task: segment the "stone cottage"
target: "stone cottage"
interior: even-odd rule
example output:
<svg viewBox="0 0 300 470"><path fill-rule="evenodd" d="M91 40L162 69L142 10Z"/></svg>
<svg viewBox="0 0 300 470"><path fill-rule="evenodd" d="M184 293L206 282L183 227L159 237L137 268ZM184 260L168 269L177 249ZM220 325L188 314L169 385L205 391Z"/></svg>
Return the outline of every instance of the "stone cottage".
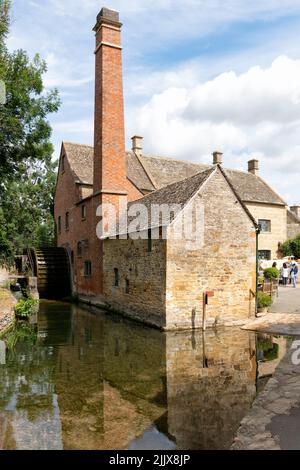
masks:
<svg viewBox="0 0 300 470"><path fill-rule="evenodd" d="M138 204L150 210L154 207L179 205L183 208L162 226L161 219L156 223L149 219L144 225L139 224L139 240L134 237L130 230L125 238L122 232L104 241L104 297L107 304L115 310L122 311L130 316L166 330L177 329L198 328L203 326L203 309L207 299L204 294L209 292L213 294L206 309L206 321L207 325L218 324L242 324L255 313L256 267L256 224L253 218L234 190L226 174L218 164L213 168L199 173L180 182L174 183L150 194L139 200ZM196 228L194 232L188 228L182 237L183 221L188 220L188 213ZM136 204L132 202L129 206L129 211Z"/></svg>
<svg viewBox="0 0 300 470"><path fill-rule="evenodd" d="M208 170L209 178L197 190L206 192L204 210L209 215L207 221L214 220L221 231L216 247L207 239L209 232L203 234L207 248L204 267L204 251L186 257L199 257L199 272L203 274L202 282L196 272L197 264L193 264L194 274L188 273L191 280L190 289L194 289L194 301L184 300L184 295L174 298L174 289L180 291L188 281L185 258L182 254L182 267L173 267L172 250L179 249L175 242L168 245L165 240L153 240L153 248L157 247L157 259L152 252L153 263L161 264L163 271L160 275L167 281L172 271L175 277L167 286L165 282L160 285L160 293L155 291L154 300L161 296L157 314L153 309L148 321L164 326L168 324L161 312L173 310L173 318L169 321L174 325L193 325L194 308L206 289L217 289L229 292L228 282L234 282L228 262L228 250L233 259L247 259L246 272L240 272L241 298L227 299L233 310L225 314L236 319L238 302L243 299L243 306L240 310L241 319L246 317L246 302L249 316L252 309L249 305L249 291L254 289L253 282L255 247L255 232L254 221L260 224L262 233L259 238L259 253L261 258L273 258L277 256L279 244L287 239L287 206L280 196L259 177L257 160L250 160L247 172L221 168L222 154L215 151L212 165L177 160L163 157L144 155L142 147L142 137L134 136L131 151L125 151L124 111L123 102L121 27L119 13L103 8L98 16L94 30L96 35L95 62L95 113L94 146L63 142L61 152L55 198L55 212L58 246L66 247L70 256L73 290L81 298L100 304L104 299L112 305L122 302L119 291L115 289L112 280L120 268L120 282L126 291L126 304L133 295L131 289L135 288L135 296L137 300L137 289L143 285L133 278L133 271L123 272L128 263L129 252L121 263L121 250L128 250L131 244L125 240L100 240L96 233L100 218L96 214L98 207L107 204L125 208L127 203L150 197L160 198L164 191L181 189L182 199L181 204L189 202L188 193L183 195L180 184L189 189L189 178L202 178ZM226 195L224 202L235 199L232 210L226 216L227 223L219 227L222 208L212 202L221 199L219 193L210 191L211 184L219 179L222 184L219 189L221 195L224 190ZM225 269L218 281L215 277L215 264L209 266L215 252L219 255L218 261ZM240 230L245 230L236 245L231 245L232 239L226 240L228 234ZM211 299L210 304L220 305L220 316L224 315L222 304L225 293ZM110 265L110 253L113 245L118 255L118 266ZM188 306L187 319L178 319L180 308L186 301ZM146 270L140 265L140 275L147 276ZM169 257L163 261L164 246L166 250L165 255ZM218 321L219 314L215 313L214 320ZM144 240L139 245L148 246ZM209 194L213 201L208 202ZM213 216L213 211L220 216ZM131 307L136 311L137 305ZM234 216L241 220L235 221ZM222 253L224 258L221 264Z"/></svg>

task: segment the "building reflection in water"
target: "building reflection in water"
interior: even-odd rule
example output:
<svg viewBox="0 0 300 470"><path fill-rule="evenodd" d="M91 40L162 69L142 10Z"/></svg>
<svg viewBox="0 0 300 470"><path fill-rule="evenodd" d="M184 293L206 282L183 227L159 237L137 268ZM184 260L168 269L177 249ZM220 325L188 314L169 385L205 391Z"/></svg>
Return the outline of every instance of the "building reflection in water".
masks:
<svg viewBox="0 0 300 470"><path fill-rule="evenodd" d="M7 449L156 449L225 449L230 447L241 420L247 413L256 394L257 363L256 358L256 341L254 333L231 328L218 331L162 333L118 318L111 317L101 313L93 314L80 308L64 304L45 303L41 305L38 323L38 335L35 343L20 340L6 356L6 365L0 366L0 447Z"/></svg>

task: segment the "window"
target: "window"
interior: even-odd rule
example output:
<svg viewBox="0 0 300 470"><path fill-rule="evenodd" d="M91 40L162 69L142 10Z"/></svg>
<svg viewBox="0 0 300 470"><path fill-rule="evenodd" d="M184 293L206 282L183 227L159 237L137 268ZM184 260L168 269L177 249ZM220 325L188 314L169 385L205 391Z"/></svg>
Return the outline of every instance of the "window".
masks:
<svg viewBox="0 0 300 470"><path fill-rule="evenodd" d="M86 207L87 206L83 205L81 207L81 214L82 220L85 220L86 218Z"/></svg>
<svg viewBox="0 0 300 470"><path fill-rule="evenodd" d="M71 263L73 267L74 264L74 251L71 251Z"/></svg>
<svg viewBox="0 0 300 470"><path fill-rule="evenodd" d="M148 252L152 252L152 247L153 249L152 242L152 232L150 228L148 231Z"/></svg>
<svg viewBox="0 0 300 470"><path fill-rule="evenodd" d="M259 219L258 222L262 233L270 233L271 231L271 221L269 220L263 219Z"/></svg>
<svg viewBox="0 0 300 470"><path fill-rule="evenodd" d="M258 255L260 260L271 260L271 251L269 250L259 250L259 251Z"/></svg>
<svg viewBox="0 0 300 470"><path fill-rule="evenodd" d="M61 234L61 216L59 216L58 219L58 233Z"/></svg>
<svg viewBox="0 0 300 470"><path fill-rule="evenodd" d="M87 277L91 277L92 273L92 265L91 261L85 261L84 266L84 276Z"/></svg>
<svg viewBox="0 0 300 470"><path fill-rule="evenodd" d="M82 255L82 243L80 240L77 244L77 254L80 258Z"/></svg>
<svg viewBox="0 0 300 470"><path fill-rule="evenodd" d="M114 285L115 287L119 287L119 271L116 267L114 270Z"/></svg>
<svg viewBox="0 0 300 470"><path fill-rule="evenodd" d="M126 279L125 284L125 293L128 294L130 293L130 283L128 279Z"/></svg>
<svg viewBox="0 0 300 470"><path fill-rule="evenodd" d="M65 229L68 230L69 230L69 212L67 212L65 218Z"/></svg>
<svg viewBox="0 0 300 470"><path fill-rule="evenodd" d="M61 169L63 173L65 170L65 155L63 155L62 158L62 162Z"/></svg>

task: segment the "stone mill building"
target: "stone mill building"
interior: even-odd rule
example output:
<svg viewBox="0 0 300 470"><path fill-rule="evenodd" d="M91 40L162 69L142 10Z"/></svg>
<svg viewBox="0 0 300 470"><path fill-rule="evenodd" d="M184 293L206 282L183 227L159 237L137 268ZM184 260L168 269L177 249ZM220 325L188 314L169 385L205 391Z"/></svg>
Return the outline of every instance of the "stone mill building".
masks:
<svg viewBox="0 0 300 470"><path fill-rule="evenodd" d="M300 220L295 208L291 212L281 197L260 178L257 159L250 161L246 172L222 168L222 153L214 151L212 165L184 161L144 154L141 136L133 136L131 150L126 152L125 141L122 72L121 24L117 12L103 8L98 16L94 30L96 35L95 61L95 113L94 146L66 142L62 144L55 199L55 212L58 246L67 248L70 257L73 291L81 300L105 306L144 322L165 329L193 328L202 326L204 310L207 324L240 324L255 315L256 257L258 223L261 228L258 249L261 258L275 258L281 243L287 239L288 231L300 232ZM134 228L123 230L117 225L112 236L97 236L97 228L100 220L98 207L107 204L115 207L119 215L128 208L129 212L137 202L150 214L153 207L176 205L179 210L165 221L160 215L154 223L150 216ZM184 231L181 224L188 216L197 230Z"/></svg>

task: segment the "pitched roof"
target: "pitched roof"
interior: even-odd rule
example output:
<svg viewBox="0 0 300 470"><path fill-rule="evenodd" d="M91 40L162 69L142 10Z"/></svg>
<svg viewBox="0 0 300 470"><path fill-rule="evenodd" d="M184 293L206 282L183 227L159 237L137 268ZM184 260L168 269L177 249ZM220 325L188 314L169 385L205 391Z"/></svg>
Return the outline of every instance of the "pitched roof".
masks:
<svg viewBox="0 0 300 470"><path fill-rule="evenodd" d="M138 225L138 232L144 232L150 229L167 226L172 223L176 216L183 210L186 205L202 186L209 177L215 171L215 167L183 180L164 187L149 194L136 201L129 203L127 209L127 226L123 228L120 226L116 228L116 232L110 234L109 236L123 235L127 233L137 232L137 226L130 227L131 222L135 221ZM164 215L161 210L158 214L158 218L153 217L153 209L157 206L161 206L162 204L166 205L167 211ZM139 204L143 205L143 212L139 214L142 216L137 219L140 211ZM106 233L105 238L109 237ZM129 211L133 209L132 213Z"/></svg>
<svg viewBox="0 0 300 470"><path fill-rule="evenodd" d="M286 205L283 199L263 180L260 176L254 175L252 173L229 169L225 169L226 173L230 179L234 187L239 195L243 201L248 202L273 203L272 204Z"/></svg>
<svg viewBox="0 0 300 470"><path fill-rule="evenodd" d="M182 210L187 203L197 192L202 186L208 178L215 170L215 168L211 168L186 179L164 187L151 193L136 201L134 201L128 204L128 210L136 204L143 204L143 207L147 209L149 217L151 215L151 208L156 205L160 206L163 204L170 206L174 205L178 205L178 209ZM140 226L139 232L155 226L165 225L162 221L162 216L160 213L160 220L158 225L149 220L144 226ZM174 219L176 214L173 210L168 219L167 224L171 223Z"/></svg>
<svg viewBox="0 0 300 470"><path fill-rule="evenodd" d="M136 232L136 226L130 228L130 224L133 220L139 224L138 231L143 232L147 230L171 224L175 218L184 208L187 204L200 189L213 173L218 170L222 173L231 190L237 198L240 204L252 222L255 228L257 228L257 223L235 190L231 182L221 166L217 165L209 168L183 180L164 187L149 194L136 201L134 201L128 204L127 221L127 233ZM168 209L167 214L158 213L159 218L153 217L152 211L156 205L160 207L165 204ZM147 215L144 220L141 216L137 222L136 218L139 211L139 204L143 204L143 210L146 209L145 215ZM117 232L110 235L120 235L125 234L121 227L117 227ZM130 208L134 209L133 214L130 214Z"/></svg>
<svg viewBox="0 0 300 470"><path fill-rule="evenodd" d="M295 213L290 210L287 211L288 223L291 224L299 224L300 226L300 219Z"/></svg>
<svg viewBox="0 0 300 470"><path fill-rule="evenodd" d="M91 146L79 144L68 142L63 142L63 146L65 150L70 166L76 180L77 181L84 184L93 184L93 158L94 148Z"/></svg>
<svg viewBox="0 0 300 470"><path fill-rule="evenodd" d="M127 178L144 194L162 188L166 186L183 180L213 167L212 165L204 164L198 164L164 157L144 155L139 157L132 152L126 152L127 166ZM230 169L226 169L225 171L231 181L234 188L242 201L247 202L257 202L269 204L286 205L285 201L259 176L246 172ZM64 143L64 147L73 172L77 181L87 184L93 185L93 147L91 146L69 143Z"/></svg>

